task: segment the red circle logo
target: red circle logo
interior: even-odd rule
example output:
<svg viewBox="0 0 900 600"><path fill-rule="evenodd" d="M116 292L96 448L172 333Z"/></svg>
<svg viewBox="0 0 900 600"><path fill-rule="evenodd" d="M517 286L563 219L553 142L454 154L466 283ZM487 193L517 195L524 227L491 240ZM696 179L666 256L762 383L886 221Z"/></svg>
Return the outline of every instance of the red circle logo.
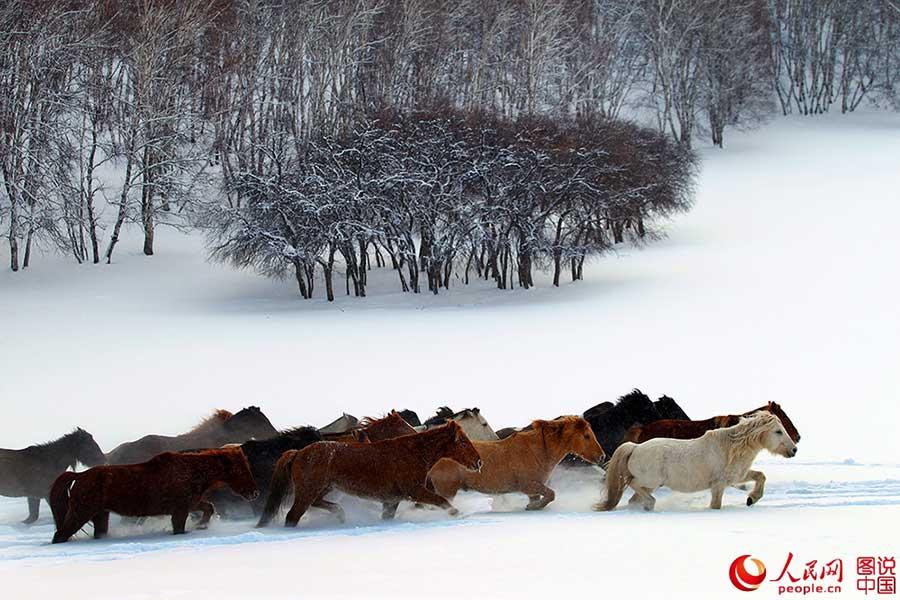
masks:
<svg viewBox="0 0 900 600"><path fill-rule="evenodd" d="M757 590L765 579L766 573L765 565L760 560L753 558L748 554L737 557L731 564L729 571L730 580L735 587L739 590L747 592ZM756 567L757 574L753 574L748 571L745 564L748 558Z"/></svg>

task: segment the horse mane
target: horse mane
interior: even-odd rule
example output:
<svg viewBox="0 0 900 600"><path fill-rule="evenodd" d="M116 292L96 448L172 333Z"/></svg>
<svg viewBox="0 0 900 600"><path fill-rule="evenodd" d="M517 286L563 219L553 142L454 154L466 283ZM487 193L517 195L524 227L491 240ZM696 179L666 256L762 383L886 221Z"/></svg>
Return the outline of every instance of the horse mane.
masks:
<svg viewBox="0 0 900 600"><path fill-rule="evenodd" d="M628 410L633 406L640 404L646 405L647 401L653 404L649 397L642 392L638 388L634 388L631 392L617 399L616 406Z"/></svg>
<svg viewBox="0 0 900 600"><path fill-rule="evenodd" d="M452 420L456 414L453 410L446 406L443 406L438 408L434 416L426 420L423 424L428 426L443 424L448 420Z"/></svg>
<svg viewBox="0 0 900 600"><path fill-rule="evenodd" d="M535 420L531 422L531 431L535 431L548 430L557 433L561 433L568 425L576 423L582 418L575 415L563 415L551 420ZM529 430L524 430L516 433L521 433Z"/></svg>
<svg viewBox="0 0 900 600"><path fill-rule="evenodd" d="M280 431L276 437L280 438L289 437L296 437L304 435L314 434L319 435L318 431L315 427L308 425L304 426L298 426Z"/></svg>
<svg viewBox="0 0 900 600"><path fill-rule="evenodd" d="M358 422L359 428L364 428L387 421L390 419L404 419L396 411L392 411L382 417L376 418L369 416L364 417Z"/></svg>
<svg viewBox="0 0 900 600"><path fill-rule="evenodd" d="M79 427L76 427L75 429L53 440L41 443L31 445L23 449L25 451L37 451L58 446L68 442L73 439L83 437L89 435L87 432Z"/></svg>
<svg viewBox="0 0 900 600"><path fill-rule="evenodd" d="M188 432L191 433L197 433L204 432L213 428L219 426L234 416L230 411L223 409L216 409L212 414L205 418Z"/></svg>
<svg viewBox="0 0 900 600"><path fill-rule="evenodd" d="M384 440L387 442L403 440L428 447L435 438L441 438L446 436L451 432L462 431L461 425L452 420L448 420L447 422L439 426L429 428L422 432L420 432L415 435L403 436L389 440Z"/></svg>

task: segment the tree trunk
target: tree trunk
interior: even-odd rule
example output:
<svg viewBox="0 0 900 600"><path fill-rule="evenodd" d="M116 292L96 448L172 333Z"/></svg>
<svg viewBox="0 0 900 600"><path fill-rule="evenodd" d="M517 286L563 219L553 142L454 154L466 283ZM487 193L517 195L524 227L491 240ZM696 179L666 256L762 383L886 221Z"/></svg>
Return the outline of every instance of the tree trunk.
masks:
<svg viewBox="0 0 900 600"><path fill-rule="evenodd" d="M299 258L293 256L292 261L295 272L295 276L301 296L305 299L309 299L309 292L305 281L303 265Z"/></svg>
<svg viewBox="0 0 900 600"><path fill-rule="evenodd" d="M148 256L153 255L154 226L153 219L153 196L152 177L150 171L150 163L152 159L149 147L144 150L143 169L143 180L141 200L141 215L145 236L143 249L143 253Z"/></svg>
<svg viewBox="0 0 900 600"><path fill-rule="evenodd" d="M126 153L126 163L125 176L121 193L118 213L111 238L106 253L107 264L111 264L111 257L118 241L121 228L127 213L127 199L131 184L131 180L133 165L134 138L135 134L132 130L128 149Z"/></svg>
<svg viewBox="0 0 900 600"><path fill-rule="evenodd" d="M8 233L8 237L10 249L10 267L13 272L17 272L19 269L18 244L18 220L17 201L15 192L9 193L10 203L10 223Z"/></svg>

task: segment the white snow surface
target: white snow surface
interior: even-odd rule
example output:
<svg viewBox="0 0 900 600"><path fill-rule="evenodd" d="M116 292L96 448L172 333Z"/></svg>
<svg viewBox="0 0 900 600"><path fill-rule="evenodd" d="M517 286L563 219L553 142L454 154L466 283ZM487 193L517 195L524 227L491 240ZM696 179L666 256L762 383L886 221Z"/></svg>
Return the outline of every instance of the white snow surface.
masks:
<svg viewBox="0 0 900 600"><path fill-rule="evenodd" d="M723 511L707 511L708 496L660 493L656 512L590 513L600 491L598 472L556 473L557 500L541 513L523 513L524 497L494 499L469 492L458 497L462 519L403 506L396 522L382 524L376 504L345 498L350 521L341 527L315 510L294 531L253 529L250 521L214 521L210 530L173 538L167 520L152 520L142 527L112 521L111 540L94 541L81 534L68 544L49 546L53 528L46 505L37 526L18 525L26 512L24 499L0 498L0 574L5 598L284 598L605 596L715 598L741 594L728 583L727 567L738 554L753 554L778 571L789 550L804 560L854 556L896 553L900 503L900 382L900 310L897 262L900 257L900 115L862 114L811 119L778 119L759 131L731 135L724 151L705 147L695 209L671 223L667 239L597 261L586 268L586 281L553 289L543 277L536 290L499 292L489 285L459 286L439 296L399 294L393 273L374 273L370 298L302 301L293 285L205 262L203 241L199 236L160 230L156 257L143 257L139 232L129 231L111 265L75 265L53 254L39 255L26 273L0 272L0 447L15 448L57 437L77 424L89 430L105 450L148 433L179 434L214 409L259 405L277 428L309 423L322 426L344 411L360 416L411 407L424 419L439 406L478 407L495 428L574 413L638 387L653 397L671 394L693 418L748 410L773 399L783 405L803 435L797 459L761 458L759 467L769 475L766 495L758 506L744 507L745 492L729 490ZM856 593L848 572L847 594Z"/></svg>

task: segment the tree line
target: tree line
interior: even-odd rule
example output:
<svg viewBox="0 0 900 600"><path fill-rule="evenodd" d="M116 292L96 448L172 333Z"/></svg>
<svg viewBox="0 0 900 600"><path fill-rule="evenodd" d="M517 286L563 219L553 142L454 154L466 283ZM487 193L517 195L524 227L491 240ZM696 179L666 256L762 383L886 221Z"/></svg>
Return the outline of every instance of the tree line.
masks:
<svg viewBox="0 0 900 600"><path fill-rule="evenodd" d="M687 207L694 159L687 149L698 134L722 147L727 128L750 126L777 110L807 114L854 110L866 101L896 107L900 69L900 11L895 0L499 0L13 0L0 7L0 211L13 271L31 265L34 247L58 248L80 262L111 262L123 225L135 222L144 232L144 254L153 255L157 226L207 227L217 241L214 256L274 273L300 272L311 295L315 269L339 262L353 291L363 295L368 261L397 263L401 288L445 288L451 271L496 279L499 286L530 285L533 269L579 270L579 261L635 234L639 240L663 217ZM288 219L304 233L284 257L249 229L288 238L263 206L293 198L315 205L330 195L341 199L332 214L310 214L307 206L293 206ZM620 121L643 114L656 133ZM671 161L648 183L654 160ZM317 219L333 228L312 233L310 223ZM420 179L397 180L399 173L419 173ZM506 172L496 164L502 160L518 161ZM393 222L407 204L407 223ZM245 243L234 240L246 220ZM517 181L530 172L535 181Z"/></svg>

